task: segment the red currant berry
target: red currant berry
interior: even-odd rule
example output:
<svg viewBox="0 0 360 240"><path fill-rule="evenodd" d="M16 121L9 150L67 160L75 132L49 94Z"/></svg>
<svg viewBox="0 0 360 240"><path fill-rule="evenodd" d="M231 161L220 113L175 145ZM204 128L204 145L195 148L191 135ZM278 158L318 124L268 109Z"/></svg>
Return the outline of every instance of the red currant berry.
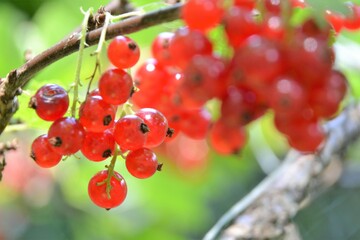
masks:
<svg viewBox="0 0 360 240"><path fill-rule="evenodd" d="M125 200L127 193L127 186L125 181L122 176L118 173L114 171L114 175L111 176L109 194L106 192L107 185L106 181L108 177L108 170L103 170L94 175L89 182L88 187L88 192L89 196L93 203L100 207L104 208L108 210L115 207L119 206Z"/></svg>
<svg viewBox="0 0 360 240"><path fill-rule="evenodd" d="M95 96L89 97L81 104L79 111L79 121L88 132L102 132L110 128L114 125L114 121L116 112L116 107L107 103L99 96Z"/></svg>
<svg viewBox="0 0 360 240"><path fill-rule="evenodd" d="M182 9L182 18L190 29L196 29L204 32L216 26L220 21L224 12L222 7L223 1L221 0L188 0L184 5Z"/></svg>
<svg viewBox="0 0 360 240"><path fill-rule="evenodd" d="M156 172L158 165L157 157L153 151L147 148L141 148L136 150L130 151L126 157L126 167L130 174L137 178L143 179L151 177Z"/></svg>
<svg viewBox="0 0 360 240"><path fill-rule="evenodd" d="M120 147L125 150L133 150L141 148L144 146L148 135L149 129L143 120L139 117L135 115L126 115L118 120L115 125L114 136L115 140Z"/></svg>
<svg viewBox="0 0 360 240"><path fill-rule="evenodd" d="M76 153L82 146L85 136L85 131L82 125L75 118L69 117L65 117L57 120L50 126L48 133L48 139L54 150L58 153L64 155L70 155Z"/></svg>
<svg viewBox="0 0 360 240"><path fill-rule="evenodd" d="M150 148L152 148L158 146L164 141L167 134L168 128L168 122L164 115L162 113L155 109L149 108L143 108L136 112L136 115L143 119L144 123L148 126L149 130L146 142L145 143L145 147Z"/></svg>
<svg viewBox="0 0 360 240"><path fill-rule="evenodd" d="M133 82L131 76L122 69L110 69L102 74L98 84L99 88L100 94L104 101L110 104L119 105L125 103L131 96L133 92Z"/></svg>
<svg viewBox="0 0 360 240"><path fill-rule="evenodd" d="M329 10L326 10L325 14L325 18L330 25L332 25L333 28L336 33L339 33L342 29L344 26L345 20L345 16L339 13L336 13Z"/></svg>
<svg viewBox="0 0 360 240"><path fill-rule="evenodd" d="M247 135L243 127L230 127L220 120L215 122L210 131L210 139L211 145L214 149L216 151L221 154L237 154L243 147L247 139Z"/></svg>
<svg viewBox="0 0 360 240"><path fill-rule="evenodd" d="M114 150L115 146L115 141L113 135L110 131L100 132L102 133L87 132L86 134L83 145L81 149L81 151L86 158L92 161L98 162L106 159L111 156Z"/></svg>
<svg viewBox="0 0 360 240"><path fill-rule="evenodd" d="M118 68L124 69L133 67L138 61L140 56L140 50L138 46L135 41L134 42L131 38L124 36L117 36L117 37L113 39L110 43L108 47L108 57L112 64Z"/></svg>
<svg viewBox="0 0 360 240"><path fill-rule="evenodd" d="M360 27L360 6L355 4L351 4L349 7L351 11L351 16L346 18L344 22L344 26L346 29L353 30L358 30Z"/></svg>
<svg viewBox="0 0 360 240"><path fill-rule="evenodd" d="M49 121L53 121L58 119L62 117L66 112L68 108L69 104L69 98L67 92L63 88L58 85L54 84L48 84L41 87L31 99L29 103L29 107L34 108L37 114L41 119Z"/></svg>
<svg viewBox="0 0 360 240"><path fill-rule="evenodd" d="M63 156L54 151L52 147L49 143L48 140L48 136L45 134L36 138L33 142L31 148L31 156L37 164L41 167L45 168L49 168L55 166L59 163Z"/></svg>
<svg viewBox="0 0 360 240"><path fill-rule="evenodd" d="M155 39L152 44L151 48L153 57L158 61L158 63L165 66L172 65L172 61L171 56L169 50L170 43L173 37L174 37L174 33L170 32L161 32Z"/></svg>
<svg viewBox="0 0 360 240"><path fill-rule="evenodd" d="M164 67L158 63L157 59L150 58L142 65L138 68L134 76L134 80L135 84L139 91L135 93L132 97L132 101L138 106L142 108L145 107L155 107L161 99L162 93L168 84L172 77Z"/></svg>
<svg viewBox="0 0 360 240"><path fill-rule="evenodd" d="M225 15L224 19L225 31L230 45L236 48L240 47L245 41L249 36L260 33L261 28L259 24L255 20L254 16L251 10L239 7L233 6L228 9Z"/></svg>
<svg viewBox="0 0 360 240"><path fill-rule="evenodd" d="M197 30L192 30L188 28L179 28L175 33L175 35L172 40L169 49L172 59L174 64L181 69L185 69L188 63L192 58L194 56L198 54L203 55L210 55L212 52L212 45L208 38L201 32Z"/></svg>
<svg viewBox="0 0 360 240"><path fill-rule="evenodd" d="M210 126L211 122L211 115L207 109L203 108L201 109L200 109L184 111L181 115L180 127L182 132L190 138L199 140L205 138Z"/></svg>
<svg viewBox="0 0 360 240"><path fill-rule="evenodd" d="M269 101L269 105L273 108L275 112L282 114L298 114L299 110L303 108L306 105L307 97L305 89L296 81L290 77L286 76L282 76L277 79L271 87L268 97Z"/></svg>

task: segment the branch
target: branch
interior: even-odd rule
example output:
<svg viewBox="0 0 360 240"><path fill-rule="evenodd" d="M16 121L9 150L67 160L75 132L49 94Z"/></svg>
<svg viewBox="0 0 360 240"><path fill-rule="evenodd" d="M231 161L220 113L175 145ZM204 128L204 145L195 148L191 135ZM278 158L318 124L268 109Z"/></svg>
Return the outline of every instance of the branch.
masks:
<svg viewBox="0 0 360 240"><path fill-rule="evenodd" d="M316 154L301 154L295 151L290 151L280 168L266 178L246 196L232 207L214 226L205 236L203 240L224 239L272 239L286 236L288 229L293 228L291 220L300 209L304 207L304 201L309 199L314 186L319 185L321 175L329 164L335 160L341 158L347 146L360 136L360 104L347 107L340 115L326 124L325 127L328 133L327 141L320 152Z"/></svg>
<svg viewBox="0 0 360 240"><path fill-rule="evenodd" d="M18 110L18 105L16 96L21 94L21 88L37 73L49 65L79 50L80 37L80 33L76 31L66 39L65 39L31 59L22 66L11 71L6 77L0 79L0 134L2 133L13 115ZM111 39L118 35L129 34L146 28L175 20L179 18L179 14L182 4L174 4L174 5L158 10L147 13L141 16L132 17L110 25L107 30L106 39ZM90 46L97 44L101 34L102 28L98 28L88 32L86 38L86 43ZM126 1L122 1L123 4L128 2Z"/></svg>

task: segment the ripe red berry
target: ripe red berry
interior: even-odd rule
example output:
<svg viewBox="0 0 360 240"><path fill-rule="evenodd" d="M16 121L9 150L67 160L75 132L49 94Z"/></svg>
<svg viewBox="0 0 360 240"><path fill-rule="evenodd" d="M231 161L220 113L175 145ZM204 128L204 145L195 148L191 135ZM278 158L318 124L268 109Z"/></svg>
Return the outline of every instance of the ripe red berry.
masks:
<svg viewBox="0 0 360 240"><path fill-rule="evenodd" d="M305 89L294 79L288 76L282 76L277 78L273 85L270 88L268 96L269 106L273 108L274 111L283 114L298 114L299 110L300 110L305 106L307 101L307 97Z"/></svg>
<svg viewBox="0 0 360 240"><path fill-rule="evenodd" d="M339 13L333 12L329 10L326 10L325 14L325 18L330 25L332 25L333 28L336 33L339 33L342 29L344 26L345 20L345 16Z"/></svg>
<svg viewBox="0 0 360 240"><path fill-rule="evenodd" d="M190 110L185 111L181 114L180 127L182 132L189 137L195 139L199 140L205 138L210 126L211 122L211 115L207 109L203 108L202 109Z"/></svg>
<svg viewBox="0 0 360 240"><path fill-rule="evenodd" d="M158 63L164 66L171 65L172 61L171 56L169 50L170 43L173 37L174 37L174 33L170 32L162 32L155 38L152 44L151 49L153 57L158 61Z"/></svg>
<svg viewBox="0 0 360 240"><path fill-rule="evenodd" d="M137 178L138 178L142 179L151 177L156 171L158 166L158 162L155 153L151 150L147 148L142 148L132 151L130 151L126 157L126 167L130 174Z"/></svg>
<svg viewBox="0 0 360 240"><path fill-rule="evenodd" d="M52 147L48 141L48 136L45 134L36 138L33 142L31 148L31 157L32 157L38 166L45 168L49 168L55 166L59 163L62 158L62 155L54 151Z"/></svg>
<svg viewBox="0 0 360 240"><path fill-rule="evenodd" d="M109 209L119 206L125 199L127 194L127 186L125 181L122 176L118 173L114 171L114 175L110 178L110 191L108 196L106 189L107 185L105 181L108 177L108 170L104 170L99 172L90 179L88 186L88 194L93 203L102 208Z"/></svg>
<svg viewBox="0 0 360 240"><path fill-rule="evenodd" d="M113 135L110 131L106 131L104 132L97 133L91 132L87 132L84 141L81 151L86 158L92 161L98 162L106 159L112 155L115 147L115 141Z"/></svg>
<svg viewBox="0 0 360 240"><path fill-rule="evenodd" d="M54 150L58 153L64 155L70 155L76 153L82 146L85 136L85 131L82 125L75 118L69 117L65 117L57 120L50 126L48 133L48 139Z"/></svg>
<svg viewBox="0 0 360 240"><path fill-rule="evenodd" d="M220 21L222 17L224 11L222 7L223 1L221 0L188 0L184 5L182 9L182 18L190 29L196 29L204 32L216 26Z"/></svg>
<svg viewBox="0 0 360 240"><path fill-rule="evenodd" d="M138 106L142 108L145 107L155 107L161 99L163 89L165 89L172 76L168 72L163 65L159 64L157 60L153 58L150 58L139 67L135 73L134 80L136 87L140 90L132 96L132 101Z"/></svg>
<svg viewBox="0 0 360 240"><path fill-rule="evenodd" d="M358 30L360 27L360 6L355 4L351 4L349 7L351 12L351 16L345 18L344 25L345 28L351 30Z"/></svg>
<svg viewBox="0 0 360 240"><path fill-rule="evenodd" d="M211 128L209 135L211 145L214 149L216 151L221 154L237 154L243 147L247 139L247 135L243 127L230 127L220 120L217 120Z"/></svg>
<svg viewBox="0 0 360 240"><path fill-rule="evenodd" d="M88 132L102 132L110 128L114 125L114 121L116 112L116 107L107 103L99 96L93 96L91 97L87 97L85 101L81 105L79 111L79 121Z"/></svg>
<svg viewBox="0 0 360 240"><path fill-rule="evenodd" d="M135 115L126 115L118 120L115 125L114 132L114 136L115 140L120 147L125 150L133 150L141 148L144 146L148 135L149 129L148 127L141 118Z"/></svg>
<svg viewBox="0 0 360 240"><path fill-rule="evenodd" d="M69 98L67 92L63 88L58 85L54 84L48 84L41 87L31 99L29 103L29 107L34 108L37 114L41 119L49 121L53 121L58 119L62 117L66 112L68 108L69 104Z"/></svg>
<svg viewBox="0 0 360 240"><path fill-rule="evenodd" d="M175 65L181 69L185 69L188 63L192 58L194 56L198 54L206 55L210 55L212 52L212 45L208 38L201 32L197 30L192 30L188 28L179 28L175 33L175 35L172 40L169 48L172 60Z"/></svg>
<svg viewBox="0 0 360 240"><path fill-rule="evenodd" d="M140 56L140 50L138 46L135 41L134 42L131 38L124 36L117 36L117 37L113 39L110 43L108 47L108 57L112 64L117 67L123 69L130 68L134 66L138 61Z"/></svg>
<svg viewBox="0 0 360 240"><path fill-rule="evenodd" d="M168 122L164 115L162 113L155 109L151 108L143 108L136 112L135 114L141 118L147 126L149 129L148 135L145 143L145 147L150 148L156 147L158 146L164 141L167 134L168 128Z"/></svg>
<svg viewBox="0 0 360 240"><path fill-rule="evenodd" d="M224 22L225 30L228 40L229 44L235 48L240 47L245 41L249 36L259 33L261 29L259 24L255 20L254 16L251 10L239 7L233 6L228 9L224 17Z"/></svg>
<svg viewBox="0 0 360 240"><path fill-rule="evenodd" d="M123 104L129 99L133 92L133 82L131 77L128 73L121 69L110 69L102 74L98 84L99 88L100 94L104 101L110 104L117 105Z"/></svg>

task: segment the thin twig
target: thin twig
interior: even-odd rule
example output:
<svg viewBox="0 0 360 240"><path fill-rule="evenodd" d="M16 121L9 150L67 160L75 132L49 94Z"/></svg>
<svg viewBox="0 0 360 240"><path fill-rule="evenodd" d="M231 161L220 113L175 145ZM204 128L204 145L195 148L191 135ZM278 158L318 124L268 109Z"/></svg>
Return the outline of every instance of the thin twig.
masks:
<svg viewBox="0 0 360 240"><path fill-rule="evenodd" d="M309 198L312 188L319 180L319 176L323 173L330 162L342 155L349 144L359 137L360 133L360 105L351 105L344 110L339 116L326 124L325 127L328 133L328 137L326 142L319 153L315 154L303 154L293 151L290 152L279 169L266 178L243 199L236 204L226 213L219 220L210 230L205 236L203 240L224 239L272 239L284 235L288 226L295 215L303 206L302 203Z"/></svg>

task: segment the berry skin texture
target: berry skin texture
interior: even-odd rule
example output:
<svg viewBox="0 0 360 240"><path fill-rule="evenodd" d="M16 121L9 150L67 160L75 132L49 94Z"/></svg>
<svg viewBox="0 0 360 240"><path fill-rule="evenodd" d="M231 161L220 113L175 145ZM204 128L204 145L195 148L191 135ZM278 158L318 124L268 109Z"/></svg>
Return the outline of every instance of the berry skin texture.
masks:
<svg viewBox="0 0 360 240"><path fill-rule="evenodd" d="M169 49L173 63L181 69L185 69L188 63L192 58L194 56L198 54L207 55L211 55L212 51L212 44L206 36L201 32L197 30L193 30L186 28L181 28L176 31L174 36L171 42Z"/></svg>
<svg viewBox="0 0 360 240"><path fill-rule="evenodd" d="M185 4L182 10L182 18L190 29L196 29L205 32L211 28L215 27L220 21L222 17L224 12L221 6L223 2L220 0L188 0Z"/></svg>
<svg viewBox="0 0 360 240"><path fill-rule="evenodd" d="M50 127L48 133L48 138L49 142L52 146L53 150L58 153L64 155L70 155L76 153L81 148L84 141L85 135L85 131L83 127L79 122L79 121L74 118L70 117L66 117L56 120Z"/></svg>
<svg viewBox="0 0 360 240"><path fill-rule="evenodd" d="M147 126L141 118L135 115L126 115L118 120L115 125L114 132L114 136L115 140L120 147L125 150L133 150L141 148L145 145L149 130Z"/></svg>
<svg viewBox="0 0 360 240"><path fill-rule="evenodd" d="M156 37L152 43L151 47L151 51L153 56L159 63L160 64L165 66L167 65L171 65L171 56L169 50L170 43L173 37L174 37L174 33L170 32L162 32Z"/></svg>
<svg viewBox="0 0 360 240"><path fill-rule="evenodd" d="M104 182L108 176L108 170L103 170L94 175L89 182L88 187L88 194L93 203L102 208L109 209L119 206L125 199L127 194L127 186L125 181L122 176L118 173L114 171L114 175L111 178L110 183L111 187L109 197L106 191L106 183Z"/></svg>
<svg viewBox="0 0 360 240"><path fill-rule="evenodd" d="M143 108L136 112L135 114L141 118L147 126L148 126L149 130L146 142L145 143L145 147L151 148L159 146L165 139L168 129L168 122L166 118L162 113L155 109L151 108Z"/></svg>
<svg viewBox="0 0 360 240"><path fill-rule="evenodd" d="M42 119L48 121L53 121L58 119L62 117L66 112L68 108L69 104L69 98L67 92L61 86L54 84L48 84L41 87L31 99L29 103L29 107L34 108L38 116Z"/></svg>
<svg viewBox="0 0 360 240"><path fill-rule="evenodd" d="M128 155L126 157L126 167L130 174L137 178L143 179L151 177L156 172L158 165L157 157L153 151L147 148L142 148L132 151L130 151Z"/></svg>
<svg viewBox="0 0 360 240"><path fill-rule="evenodd" d="M115 105L119 105L125 103L129 99L133 92L133 82L131 76L122 69L110 69L102 74L98 84L100 94L104 101L110 104Z"/></svg>
<svg viewBox="0 0 360 240"><path fill-rule="evenodd" d="M86 101L82 103L80 107L79 114L79 121L87 131L92 132L102 132L110 128L114 125L114 121L116 112L116 107L107 103L99 96L93 96L91 97L87 97Z"/></svg>
<svg viewBox="0 0 360 240"><path fill-rule="evenodd" d="M140 49L136 42L131 39L131 38L124 36L118 36L112 40L109 45L107 54L110 61L116 67L124 69L133 67L138 61L140 56Z"/></svg>
<svg viewBox="0 0 360 240"><path fill-rule="evenodd" d="M223 122L220 120L215 122L210 131L209 136L211 145L218 153L226 155L231 154L236 154L242 149L245 144L247 139L247 135L243 127L229 127Z"/></svg>
<svg viewBox="0 0 360 240"><path fill-rule="evenodd" d="M46 168L50 168L55 166L59 163L63 156L59 154L54 151L48 141L48 138L46 134L45 134L36 138L33 142L31 148L31 157L34 159L35 163L41 167Z"/></svg>
<svg viewBox="0 0 360 240"><path fill-rule="evenodd" d="M87 132L85 138L81 151L86 158L92 161L98 162L106 159L111 156L114 151L115 145L115 141L113 136L111 132L109 131L99 133Z"/></svg>

